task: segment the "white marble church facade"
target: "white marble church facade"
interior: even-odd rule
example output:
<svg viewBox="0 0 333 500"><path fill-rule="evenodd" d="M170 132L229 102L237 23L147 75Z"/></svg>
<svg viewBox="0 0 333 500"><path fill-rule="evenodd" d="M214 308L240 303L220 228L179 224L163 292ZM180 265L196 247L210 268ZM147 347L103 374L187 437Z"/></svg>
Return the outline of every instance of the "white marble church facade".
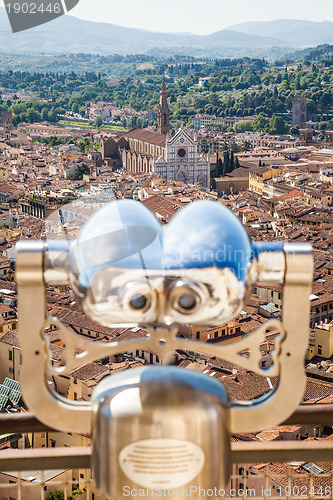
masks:
<svg viewBox="0 0 333 500"><path fill-rule="evenodd" d="M210 165L208 160L202 155L198 155L198 142L189 135L184 129L179 129L171 139L168 138L166 144L166 151L165 158L161 156L154 163L154 172L167 180L172 180L181 181L188 184L201 184L206 187L209 187L210 177Z"/></svg>

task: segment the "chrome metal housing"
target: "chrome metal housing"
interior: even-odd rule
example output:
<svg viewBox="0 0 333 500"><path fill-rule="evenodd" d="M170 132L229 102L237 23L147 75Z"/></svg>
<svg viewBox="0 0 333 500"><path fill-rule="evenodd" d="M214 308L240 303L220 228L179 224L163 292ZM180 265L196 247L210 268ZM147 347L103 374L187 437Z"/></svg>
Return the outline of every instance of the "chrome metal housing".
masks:
<svg viewBox="0 0 333 500"><path fill-rule="evenodd" d="M153 214L140 203L126 200L112 203L93 216L75 242L58 244L46 242L22 242L17 245L16 276L18 287L19 335L23 353L21 384L25 402L42 422L62 431L84 433L90 432L92 425L92 406L88 403L68 401L54 392L46 379L60 373L65 375L89 362L137 349L153 351L165 364L175 350L186 350L224 359L262 376L275 376L280 378L276 388L259 400L249 402L231 401L229 412L231 432L254 432L282 422L292 414L302 398L305 386L304 359L307 347L310 311L309 301L313 275L313 258L311 245L251 243L245 230L237 218L227 209L218 203L204 201L191 204L174 217L163 229ZM225 344L203 343L177 337L177 324L208 325L221 325L236 317L243 310L254 283L283 284L282 320L273 319L240 340ZM105 325L138 324L148 328L148 336L126 342L99 343L89 341L69 330L58 319L47 317L45 291L46 284L62 284L71 283L86 312L92 318ZM45 326L57 325L66 346L63 367L53 367L49 355L49 339L44 332ZM273 357L273 366L267 371L260 367L260 345L265 339L266 333L273 329L279 332ZM191 311L175 307L181 288L193 292L199 299ZM131 297L144 293L149 299L141 309L129 306ZM241 356L244 350L251 352L249 357Z"/></svg>

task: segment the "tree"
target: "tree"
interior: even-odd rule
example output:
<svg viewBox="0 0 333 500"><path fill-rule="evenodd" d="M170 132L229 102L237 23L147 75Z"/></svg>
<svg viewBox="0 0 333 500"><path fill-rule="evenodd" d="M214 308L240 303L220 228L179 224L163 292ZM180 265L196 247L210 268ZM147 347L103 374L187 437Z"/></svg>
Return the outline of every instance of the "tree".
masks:
<svg viewBox="0 0 333 500"><path fill-rule="evenodd" d="M41 116L42 120L44 121L48 121L49 114L48 110L49 109L45 107L42 109Z"/></svg>
<svg viewBox="0 0 333 500"><path fill-rule="evenodd" d="M52 136L49 138L44 138L43 141L44 143L49 145L52 147L60 145L65 144L65 141L61 140L62 139L55 137L57 136Z"/></svg>
<svg viewBox="0 0 333 500"><path fill-rule="evenodd" d="M251 142L246 140L245 142L244 140L243 147L243 148L245 152L249 151L252 147L252 146Z"/></svg>
<svg viewBox="0 0 333 500"><path fill-rule="evenodd" d="M267 116L263 113L261 113L254 119L253 124L253 131L267 131L267 130L269 127L269 120Z"/></svg>
<svg viewBox="0 0 333 500"><path fill-rule="evenodd" d="M238 133L242 133L253 130L253 122L248 120L243 120L245 121L240 121L235 123L234 128L235 132Z"/></svg>
<svg viewBox="0 0 333 500"><path fill-rule="evenodd" d="M58 115L55 109L53 107L48 114L48 121L51 122L57 122L58 120Z"/></svg>
<svg viewBox="0 0 333 500"><path fill-rule="evenodd" d="M272 134L283 134L287 133L288 129L287 125L281 116L276 116L278 115L273 114L269 121L269 132Z"/></svg>
<svg viewBox="0 0 333 500"><path fill-rule="evenodd" d="M228 163L226 165L226 173L231 173L234 169L235 168L234 155L233 151L231 151L231 152Z"/></svg>
<svg viewBox="0 0 333 500"><path fill-rule="evenodd" d="M202 138L201 144L200 142L202 152L205 154L208 154L210 147L208 142L206 138L204 138L203 140Z"/></svg>
<svg viewBox="0 0 333 500"><path fill-rule="evenodd" d="M77 143L77 144L83 154L87 154L88 151L93 149L97 150L99 145L98 143L90 142L88 138L86 137L81 141Z"/></svg>
<svg viewBox="0 0 333 500"><path fill-rule="evenodd" d="M94 125L98 128L100 128L102 126L103 122L103 121L101 116L97 116L95 120Z"/></svg>
<svg viewBox="0 0 333 500"><path fill-rule="evenodd" d="M65 500L63 499L65 498L64 491L59 490L55 490L55 491L50 493L50 500ZM73 500L73 496L67 496L67 499L69 500Z"/></svg>
<svg viewBox="0 0 333 500"><path fill-rule="evenodd" d="M27 110L26 117L28 122L31 123L37 122L41 121L41 117L40 113L36 109L32 107Z"/></svg>
<svg viewBox="0 0 333 500"><path fill-rule="evenodd" d="M229 168L230 160L229 152L228 150L224 152L223 159L223 176L227 173L229 172Z"/></svg>
<svg viewBox="0 0 333 500"><path fill-rule="evenodd" d="M221 158L219 158L216 165L216 177L222 177L223 175L223 164Z"/></svg>
<svg viewBox="0 0 333 500"><path fill-rule="evenodd" d="M73 180L77 181L78 180L82 180L84 175L88 175L90 174L90 170L88 166L83 163L77 168L75 175L74 174Z"/></svg>

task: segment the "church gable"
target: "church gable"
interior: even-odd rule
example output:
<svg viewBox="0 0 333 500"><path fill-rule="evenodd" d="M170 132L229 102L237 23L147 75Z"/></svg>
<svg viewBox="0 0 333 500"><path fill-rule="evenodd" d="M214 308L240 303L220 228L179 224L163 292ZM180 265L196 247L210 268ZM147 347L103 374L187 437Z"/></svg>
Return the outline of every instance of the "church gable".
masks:
<svg viewBox="0 0 333 500"><path fill-rule="evenodd" d="M198 158L197 161L198 164L206 164L207 162L207 160L204 155L201 154Z"/></svg>
<svg viewBox="0 0 333 500"><path fill-rule="evenodd" d="M168 145L173 146L180 146L184 145L189 146L195 146L195 142L190 136L188 133L186 133L184 129L180 129L171 139L172 140L168 141Z"/></svg>
<svg viewBox="0 0 333 500"><path fill-rule="evenodd" d="M161 156L157 159L156 164L158 165L162 165L166 164L166 161L164 157Z"/></svg>

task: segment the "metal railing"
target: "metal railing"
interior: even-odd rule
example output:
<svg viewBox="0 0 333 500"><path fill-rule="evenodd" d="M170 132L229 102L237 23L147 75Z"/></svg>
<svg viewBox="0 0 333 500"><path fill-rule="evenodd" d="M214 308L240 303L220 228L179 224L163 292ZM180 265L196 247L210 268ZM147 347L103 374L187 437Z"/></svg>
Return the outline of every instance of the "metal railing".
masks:
<svg viewBox="0 0 333 500"><path fill-rule="evenodd" d="M333 449L331 440L313 439L302 441L246 441L232 443L232 456L233 470L230 483L225 490L217 492L221 498L250 498L254 500L269 499L333 499ZM82 500L102 500L93 483L90 469L91 447L55 448L7 449L0 452L0 498L23 500L48 499L51 491L62 490L64 499L76 498ZM333 405L305 405L298 408L294 415L287 420L283 425L333 425ZM38 421L31 413L0 414L0 433L14 433L49 432L53 430ZM73 479L71 473L66 475L65 471L80 470L80 480ZM204 497L215 496L216 491L201 492ZM188 489L185 496L195 493Z"/></svg>

